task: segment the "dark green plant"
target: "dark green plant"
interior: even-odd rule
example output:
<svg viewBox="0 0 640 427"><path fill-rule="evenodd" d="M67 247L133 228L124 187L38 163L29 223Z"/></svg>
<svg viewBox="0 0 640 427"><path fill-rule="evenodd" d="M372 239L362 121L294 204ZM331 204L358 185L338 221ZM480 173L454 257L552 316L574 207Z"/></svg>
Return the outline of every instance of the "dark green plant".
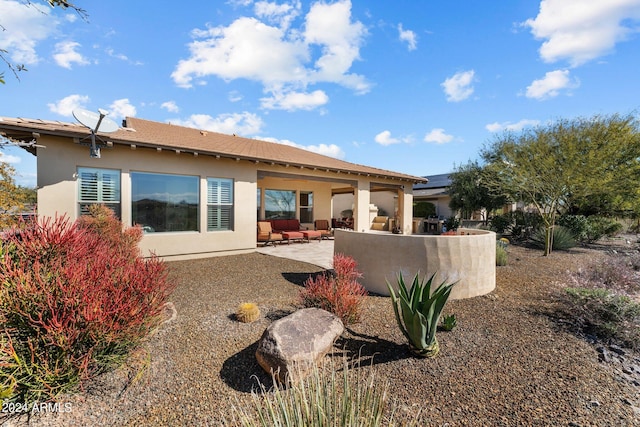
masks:
<svg viewBox="0 0 640 427"><path fill-rule="evenodd" d="M415 355L422 357L435 357L439 351L439 346L436 336L436 332L442 311L456 282L448 284L444 281L431 292L433 281L435 277L435 273L427 280L420 280L418 271L414 277L410 291L406 287L403 276L400 272L397 277L398 291L398 296L387 280L387 284L391 297L395 315L399 328L408 340L410 349Z"/></svg>
<svg viewBox="0 0 640 427"><path fill-rule="evenodd" d="M576 246L576 241L572 232L568 229L562 226L555 226L553 229L553 233L552 250L566 250ZM541 227L536 230L530 237L530 241L533 246L539 248L545 248L545 229Z"/></svg>
<svg viewBox="0 0 640 427"><path fill-rule="evenodd" d="M413 217L418 218L426 218L436 214L436 209L434 204L430 202L423 201L413 202Z"/></svg>
<svg viewBox="0 0 640 427"><path fill-rule="evenodd" d="M499 234L503 234L507 232L510 228L512 223L512 218L508 213L503 215L496 215L492 217L489 221L490 229L495 232Z"/></svg>
<svg viewBox="0 0 640 427"><path fill-rule="evenodd" d="M453 230L457 230L460 225L460 220L457 218L452 216L446 219L445 220L443 225L445 226L447 231Z"/></svg>
<svg viewBox="0 0 640 427"><path fill-rule="evenodd" d="M620 232L623 228L622 224L611 218L599 216L569 215L564 215L558 219L558 224L568 228L573 234L578 241L591 243L596 241L605 236L613 236Z"/></svg>
<svg viewBox="0 0 640 427"><path fill-rule="evenodd" d="M446 331L452 331L457 325L457 319L454 313L450 315L447 315L443 317L442 324L442 328Z"/></svg>
<svg viewBox="0 0 640 427"><path fill-rule="evenodd" d="M611 218L597 216L587 217L586 241L592 243L606 236L611 237L619 233L623 229L622 224Z"/></svg>

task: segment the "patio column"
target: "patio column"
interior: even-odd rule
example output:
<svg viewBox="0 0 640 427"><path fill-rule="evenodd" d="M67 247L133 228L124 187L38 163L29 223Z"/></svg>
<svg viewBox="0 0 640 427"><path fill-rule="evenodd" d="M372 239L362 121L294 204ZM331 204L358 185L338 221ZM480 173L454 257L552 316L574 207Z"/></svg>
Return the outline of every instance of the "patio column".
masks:
<svg viewBox="0 0 640 427"><path fill-rule="evenodd" d="M369 218L370 190L370 182L360 179L358 181L357 187L354 192L354 231L367 231L370 229Z"/></svg>
<svg viewBox="0 0 640 427"><path fill-rule="evenodd" d="M412 234L413 222L413 192L411 184L405 184L403 187L398 189L398 213L401 224L402 232L404 234Z"/></svg>

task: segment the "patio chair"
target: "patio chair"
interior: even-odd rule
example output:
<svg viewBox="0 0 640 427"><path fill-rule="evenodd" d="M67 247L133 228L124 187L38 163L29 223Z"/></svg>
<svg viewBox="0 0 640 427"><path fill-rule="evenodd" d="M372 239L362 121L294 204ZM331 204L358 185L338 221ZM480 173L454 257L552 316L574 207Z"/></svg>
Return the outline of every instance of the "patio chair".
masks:
<svg viewBox="0 0 640 427"><path fill-rule="evenodd" d="M321 239L328 239L326 240L333 238L333 231L329 224L329 220L315 220L314 223L314 227L316 231L320 231L321 233Z"/></svg>
<svg viewBox="0 0 640 427"><path fill-rule="evenodd" d="M270 242L275 246L275 241L283 241L283 235L279 233L274 233L271 226L271 223L267 221L257 221L257 242L264 242L263 246L267 246Z"/></svg>

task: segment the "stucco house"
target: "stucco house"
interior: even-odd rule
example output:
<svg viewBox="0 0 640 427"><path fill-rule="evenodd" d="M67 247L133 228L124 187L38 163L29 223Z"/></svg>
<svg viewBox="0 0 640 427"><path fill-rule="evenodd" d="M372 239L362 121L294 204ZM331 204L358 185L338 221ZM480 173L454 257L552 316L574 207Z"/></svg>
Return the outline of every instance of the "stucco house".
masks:
<svg viewBox="0 0 640 427"><path fill-rule="evenodd" d="M353 193L355 231L369 230L371 194L383 191L391 193L398 201L398 219L404 234L412 233L413 184L427 182L424 178L351 163L286 145L128 117L114 133L98 133L97 141L102 145L100 158L91 158L89 146L91 130L77 123L32 119L0 117L0 134L14 141L37 142L37 145L22 147L37 157L38 216L65 215L74 220L93 203L105 203L117 213L125 225L141 224L145 232L141 244L144 253L151 251L164 258L183 259L254 251L256 247L256 223L258 219L282 217L299 219L301 223L311 227L314 219L330 219L332 215L332 197L336 194Z"/></svg>

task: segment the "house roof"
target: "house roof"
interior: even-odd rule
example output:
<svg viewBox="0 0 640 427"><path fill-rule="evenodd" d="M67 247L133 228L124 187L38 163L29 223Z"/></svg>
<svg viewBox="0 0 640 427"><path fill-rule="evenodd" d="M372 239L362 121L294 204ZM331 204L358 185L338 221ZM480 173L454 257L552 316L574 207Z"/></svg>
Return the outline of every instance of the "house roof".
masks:
<svg viewBox="0 0 640 427"><path fill-rule="evenodd" d="M433 175L424 177L428 182L417 183L413 187L414 190L439 189L445 189L451 185L450 172L445 174Z"/></svg>
<svg viewBox="0 0 640 427"><path fill-rule="evenodd" d="M122 127L112 133L98 133L99 138L109 144L118 144L159 149L176 150L182 152L252 161L314 169L321 169L330 172L343 172L376 177L396 179L418 183L427 183L425 178L352 163L287 145L180 126L131 117L127 117ZM42 135L50 135L74 138L78 141L90 135L89 129L82 125L75 123L34 119L0 117L0 135L17 140L30 141ZM35 150L24 147L31 152Z"/></svg>

